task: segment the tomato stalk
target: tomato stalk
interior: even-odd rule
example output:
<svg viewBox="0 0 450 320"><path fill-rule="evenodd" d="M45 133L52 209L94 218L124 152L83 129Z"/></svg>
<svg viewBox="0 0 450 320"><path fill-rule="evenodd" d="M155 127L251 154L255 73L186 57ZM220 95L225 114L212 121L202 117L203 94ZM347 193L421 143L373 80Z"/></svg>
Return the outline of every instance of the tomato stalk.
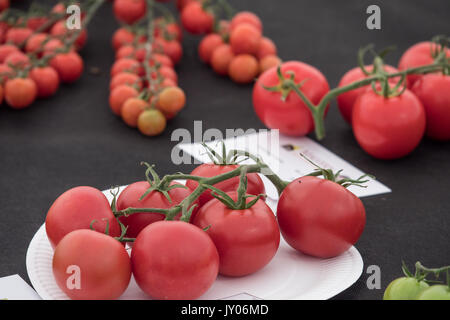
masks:
<svg viewBox="0 0 450 320"><path fill-rule="evenodd" d="M450 265L438 268L428 268L424 266L419 261L415 263L416 273L415 277L417 278L421 278L422 276L423 280L427 275L431 273L435 275L437 279L438 278L440 274L446 272L446 277L447 285L450 289Z"/></svg>
<svg viewBox="0 0 450 320"><path fill-rule="evenodd" d="M282 94L282 98L286 99L290 91L294 91L302 100L311 112L315 127L315 135L318 140L322 140L325 136L324 116L327 108L332 99L343 93L380 81L387 85L388 79L396 77L401 77L403 78L410 74L425 74L427 73L447 70L450 68L450 64L445 57L445 52L441 52L438 58L431 64L413 68L406 69L402 71L394 73L387 73L382 69L383 61L380 56L376 56L374 63L376 72L372 75L366 78L349 84L345 86L339 87L332 89L322 97L321 101L316 105L301 91L301 83L295 83L293 77L287 78L281 75L281 69L279 66L278 69L280 84L277 86L265 89L272 91L278 91ZM388 94L389 91L387 87L383 93ZM397 90L400 85L400 82L397 87Z"/></svg>

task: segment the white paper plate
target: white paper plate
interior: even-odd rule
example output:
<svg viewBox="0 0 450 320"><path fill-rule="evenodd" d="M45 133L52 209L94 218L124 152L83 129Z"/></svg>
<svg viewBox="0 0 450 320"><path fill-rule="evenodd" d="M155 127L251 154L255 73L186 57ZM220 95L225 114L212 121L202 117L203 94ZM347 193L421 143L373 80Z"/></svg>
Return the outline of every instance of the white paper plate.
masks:
<svg viewBox="0 0 450 320"><path fill-rule="evenodd" d="M343 291L353 284L361 275L363 268L363 260L356 248L352 247L340 256L330 259L319 259L303 255L289 247L283 239L281 239L279 250L271 262L263 269L249 276L235 278L219 276L211 288L199 299L230 299L243 300L262 299L287 300L291 299L318 300L328 299ZM33 286L42 299L48 300L63 299L68 299L55 282L52 271L52 264L53 250L47 237L44 223L35 234L29 245L26 258L26 263L28 275ZM149 299L149 297L139 289L133 278L128 288L120 299ZM111 195L109 191L104 191L105 195L111 200Z"/></svg>

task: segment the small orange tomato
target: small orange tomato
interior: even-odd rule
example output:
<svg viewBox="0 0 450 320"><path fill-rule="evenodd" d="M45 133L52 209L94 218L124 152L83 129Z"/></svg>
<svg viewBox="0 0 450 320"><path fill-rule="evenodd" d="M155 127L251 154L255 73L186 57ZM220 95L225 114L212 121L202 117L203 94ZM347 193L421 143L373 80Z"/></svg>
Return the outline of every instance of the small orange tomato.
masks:
<svg viewBox="0 0 450 320"><path fill-rule="evenodd" d="M139 98L128 98L124 103L121 109L121 116L124 122L129 126L135 128L137 127L138 119L140 115L145 109L149 107L149 104L145 101Z"/></svg>
<svg viewBox="0 0 450 320"><path fill-rule="evenodd" d="M110 89L111 91L120 85L125 85L132 86L138 89L139 91L142 87L142 81L139 76L133 73L125 72L121 72L112 77L112 78L110 82Z"/></svg>
<svg viewBox="0 0 450 320"><path fill-rule="evenodd" d="M198 53L201 60L205 63L209 64L210 62L213 51L222 44L224 43L223 39L222 38L219 34L211 33L204 37L200 43L198 49Z"/></svg>
<svg viewBox="0 0 450 320"><path fill-rule="evenodd" d="M165 114L175 114L179 112L185 105L186 101L186 97L184 92L181 88L177 87L167 87L161 91L158 97L157 105L158 109L162 111Z"/></svg>
<svg viewBox="0 0 450 320"><path fill-rule="evenodd" d="M257 76L259 72L259 66L258 62L254 56L247 54L242 54L234 57L229 66L228 72L230 77L234 82L239 83L249 83L253 81Z"/></svg>
<svg viewBox="0 0 450 320"><path fill-rule="evenodd" d="M49 97L55 94L59 87L60 82L58 74L56 70L50 66L46 66L44 67L37 67L33 68L30 72L30 78L33 79L37 86L38 92L38 98L44 98Z"/></svg>
<svg viewBox="0 0 450 320"><path fill-rule="evenodd" d="M256 55L258 52L260 41L262 37L261 31L252 25L247 23L243 23L236 26L232 31L230 35L230 44L232 49L235 54L249 54Z"/></svg>
<svg viewBox="0 0 450 320"><path fill-rule="evenodd" d="M230 63L234 56L233 52L231 49L230 45L226 44L222 44L214 50L214 51L211 58L211 65L214 71L219 74L222 75L227 75L228 73L228 67Z"/></svg>
<svg viewBox="0 0 450 320"><path fill-rule="evenodd" d="M282 61L278 56L274 55L268 55L261 59L260 58L259 65L260 73L262 73L271 68L279 65L283 62Z"/></svg>
<svg viewBox="0 0 450 320"><path fill-rule="evenodd" d="M141 133L148 136L155 136L161 134L164 130L166 126L166 119L162 112L156 109L151 109L143 112L139 115L138 122L138 128Z"/></svg>
<svg viewBox="0 0 450 320"><path fill-rule="evenodd" d="M32 104L35 100L37 95L37 88L36 84L32 79L28 78L16 78L7 80L5 87L5 99L9 106L15 109L22 109L27 107Z"/></svg>
<svg viewBox="0 0 450 320"><path fill-rule="evenodd" d="M277 54L277 50L276 46L272 40L266 37L262 37L258 48L257 55L256 55L258 59L261 59L269 55L275 55Z"/></svg>
<svg viewBox="0 0 450 320"><path fill-rule="evenodd" d="M109 98L109 103L112 110L114 114L119 115L121 114L121 109L125 101L129 99L130 98L137 97L139 93L136 89L127 85L120 85L111 91Z"/></svg>

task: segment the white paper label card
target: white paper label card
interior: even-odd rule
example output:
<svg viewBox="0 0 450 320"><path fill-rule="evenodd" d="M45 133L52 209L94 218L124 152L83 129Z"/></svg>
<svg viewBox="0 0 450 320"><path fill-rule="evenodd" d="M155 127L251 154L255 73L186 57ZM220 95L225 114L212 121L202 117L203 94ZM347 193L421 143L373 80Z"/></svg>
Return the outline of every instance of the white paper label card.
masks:
<svg viewBox="0 0 450 320"><path fill-rule="evenodd" d="M39 300L41 299L31 286L28 285L19 275L15 274L10 276L0 278L0 300Z"/></svg>
<svg viewBox="0 0 450 320"><path fill-rule="evenodd" d="M305 137L296 138L279 135L277 130L271 130L258 133L240 136L223 140L227 150L237 149L247 151L261 158L283 180L290 181L313 172L315 168L314 165L305 160L300 154L304 155L313 162L323 168L332 170L336 172L343 169L341 176L353 179L357 179L365 173L333 153L321 145L309 138ZM366 178L370 181L364 184L368 187L364 188L356 186L350 186L349 190L359 197L376 195L390 192L392 190L377 180ZM179 144L178 147L199 161L204 163L211 162L203 146L199 143L191 144ZM275 187L263 176L268 197L272 199L277 199L277 193ZM221 152L221 141L213 141L205 143L220 154ZM249 159L241 163L252 163L253 161Z"/></svg>

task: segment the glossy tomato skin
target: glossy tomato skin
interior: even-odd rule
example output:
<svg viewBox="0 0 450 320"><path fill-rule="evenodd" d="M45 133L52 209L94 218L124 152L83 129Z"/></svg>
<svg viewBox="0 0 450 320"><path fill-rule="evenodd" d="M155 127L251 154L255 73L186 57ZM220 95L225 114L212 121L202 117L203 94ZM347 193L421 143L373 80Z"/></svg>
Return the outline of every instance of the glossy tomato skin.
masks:
<svg viewBox="0 0 450 320"><path fill-rule="evenodd" d="M191 175L206 177L213 177L233 170L239 167L236 165L218 165L205 163L207 164L202 164L195 168L191 173ZM256 173L249 173L247 176L247 193L254 195L265 194L265 189L264 184L260 176ZM214 187L226 192L236 191L239 184L239 176L225 180L214 185ZM203 192L198 199L200 207L214 198L211 194L210 190ZM193 191L198 185L197 181L188 180L185 185Z"/></svg>
<svg viewBox="0 0 450 320"><path fill-rule="evenodd" d="M146 196L142 201L138 199L151 187L147 181L140 181L129 185L122 191L117 200L117 210L123 210L129 208L155 208L168 209L178 204L192 192L189 189L177 188L170 190L169 193L172 202L169 201L162 193L157 191L153 191ZM127 237L135 238L146 226L155 222L166 219L164 215L159 213L146 213L144 212L132 214L127 217L119 217L120 221L127 227Z"/></svg>
<svg viewBox="0 0 450 320"><path fill-rule="evenodd" d="M39 98L46 98L51 96L55 94L59 87L59 77L57 72L53 68L49 66L43 67L37 67L33 68L30 72L30 78L33 79L37 86L38 93L37 94Z"/></svg>
<svg viewBox="0 0 450 320"><path fill-rule="evenodd" d="M192 223L202 229L209 227L206 232L212 239L218 251L220 264L219 271L221 275L238 277L252 274L266 266L272 259L275 255L279 246L280 238L280 233L275 216L272 211L262 199L258 200L256 204L249 209L239 210L230 209L217 199L213 199L201 208L195 217ZM235 201L237 198L237 193L235 192L229 194Z"/></svg>
<svg viewBox="0 0 450 320"><path fill-rule="evenodd" d="M432 46L436 45L429 41L427 42L420 42L407 49L404 53L400 59L398 67L399 70L403 70L433 63L434 60L431 54L432 50ZM413 87L412 86L422 75L415 74L411 74L407 76L409 88ZM450 49L446 48L446 53L447 57L450 57Z"/></svg>
<svg viewBox="0 0 450 320"><path fill-rule="evenodd" d="M402 277L392 281L388 286L385 291L383 296L383 300L412 300L416 299L419 294L429 287L427 283L423 281L419 281L412 277Z"/></svg>
<svg viewBox="0 0 450 320"><path fill-rule="evenodd" d="M140 19L144 17L146 12L146 0L114 0L113 9L115 17L121 22L128 24L132 24L136 22Z"/></svg>
<svg viewBox="0 0 450 320"><path fill-rule="evenodd" d="M131 255L132 269L135 280L141 289L153 298L169 300L182 299L196 299L206 292L217 278L219 266L219 256L216 248L210 237L204 231L189 223L178 221L160 221L147 226L139 235L134 243Z"/></svg>
<svg viewBox="0 0 450 320"><path fill-rule="evenodd" d="M434 285L424 290L417 296L417 300L450 300L450 290L449 286L445 285Z"/></svg>
<svg viewBox="0 0 450 320"><path fill-rule="evenodd" d="M105 233L107 225L109 224L109 234L112 236L120 236L121 232L120 227L113 214L108 201L104 194L97 189L91 187L79 186L68 190L57 198L48 211L45 224L46 228L46 232L52 246L55 247L65 235L72 231L80 229L90 229L91 221L97 220L92 225L95 230L101 233Z"/></svg>
<svg viewBox="0 0 450 320"><path fill-rule="evenodd" d="M54 58L51 59L50 64L58 73L61 83L72 83L79 79L81 76L84 68L84 64L83 60L80 55L75 52L70 52L66 53L57 54Z"/></svg>
<svg viewBox="0 0 450 320"><path fill-rule="evenodd" d="M321 258L329 258L337 256L344 252L357 242L363 231L366 219L365 209L361 201L352 193L345 188L334 182L314 177L306 176L292 181L284 190L280 197L277 209L277 218L281 233L288 244L295 249L305 254Z"/></svg>
<svg viewBox="0 0 450 320"><path fill-rule="evenodd" d="M28 78L14 78L6 81L5 86L5 99L8 104L11 108L18 109L22 109L28 107L35 101L37 94L37 88L36 84L32 79Z"/></svg>
<svg viewBox="0 0 450 320"><path fill-rule="evenodd" d="M415 82L411 90L417 96L424 106L426 115L426 135L433 139L446 141L450 139L450 76L441 74L428 74L423 76Z"/></svg>
<svg viewBox="0 0 450 320"><path fill-rule="evenodd" d="M181 21L185 29L189 32L193 34L199 34L208 33L212 31L214 20L214 16L208 11L204 10L202 4L196 1L187 4L183 9L181 13Z"/></svg>
<svg viewBox="0 0 450 320"><path fill-rule="evenodd" d="M352 120L352 113L354 104L359 96L366 91L368 86L364 86L338 95L337 100L338 105L340 113L347 122L351 124ZM367 77L363 72L360 67L355 67L344 74L339 83L338 87L342 87L350 84L357 81L367 78ZM389 73L395 73L399 71L396 68L386 64L384 70ZM372 65L364 66L369 73L374 69ZM390 83L394 84L401 79L398 78L391 78Z"/></svg>
<svg viewBox="0 0 450 320"><path fill-rule="evenodd" d="M367 153L376 158L383 159L395 159L400 158L409 154L418 146L425 132L426 121L424 108L421 102L411 91L407 90L401 95L396 97L386 98L375 93L370 88L365 93L358 98L354 106L352 117L353 132L358 143Z"/></svg>
<svg viewBox="0 0 450 320"><path fill-rule="evenodd" d="M255 84L253 91L253 105L257 115L260 119L268 128L275 129L279 129L282 134L293 136L303 136L313 131L314 127L313 119L310 111L301 99L295 92L291 91L284 102L280 93L267 91L264 87L272 87L278 85L279 81L276 68L272 68L263 73ZM291 61L281 64L281 71L286 78L290 78L287 72L292 71L295 75L295 82L298 83L305 80L301 88L304 94L311 100L313 104L317 104L321 99L329 90L328 82L321 72L315 68L307 64L296 61Z"/></svg>
<svg viewBox="0 0 450 320"><path fill-rule="evenodd" d="M57 284L71 299L82 300L109 300L116 299L121 296L128 286L131 276L131 262L125 247L119 242L113 238L104 234L89 230L75 230L66 235L55 248L52 267L54 276ZM74 274L69 272L71 267L75 266L79 267L80 282L80 289L68 287L68 283L73 284L70 278Z"/></svg>

